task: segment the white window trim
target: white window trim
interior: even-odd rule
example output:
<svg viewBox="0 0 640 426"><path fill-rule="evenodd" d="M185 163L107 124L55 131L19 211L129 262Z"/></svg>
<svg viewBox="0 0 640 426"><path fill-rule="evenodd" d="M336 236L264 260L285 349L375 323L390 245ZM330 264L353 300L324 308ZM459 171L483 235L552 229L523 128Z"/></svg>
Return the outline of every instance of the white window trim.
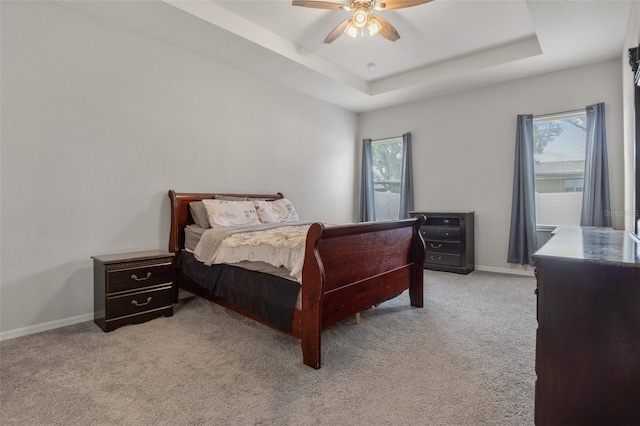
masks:
<svg viewBox="0 0 640 426"><path fill-rule="evenodd" d="M579 110L567 111L542 115L533 115L533 123L535 124L540 122L547 121L560 120L586 114L585 109L577 109Z"/></svg>

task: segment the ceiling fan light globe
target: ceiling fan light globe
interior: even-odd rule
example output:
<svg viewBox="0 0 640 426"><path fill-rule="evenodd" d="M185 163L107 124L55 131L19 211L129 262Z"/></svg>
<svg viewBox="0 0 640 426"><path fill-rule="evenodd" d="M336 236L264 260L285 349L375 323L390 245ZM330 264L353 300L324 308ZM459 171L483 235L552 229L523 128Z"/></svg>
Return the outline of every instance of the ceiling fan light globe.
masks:
<svg viewBox="0 0 640 426"><path fill-rule="evenodd" d="M363 8L357 8L354 14L353 21L353 22L355 26L359 27L359 28L364 26L367 22L368 18L368 12Z"/></svg>
<svg viewBox="0 0 640 426"><path fill-rule="evenodd" d="M359 28L352 22L345 28L344 33L347 35L353 38L356 38L357 34L358 36Z"/></svg>
<svg viewBox="0 0 640 426"><path fill-rule="evenodd" d="M375 18L376 17L370 17L367 23L367 26L370 36L374 36L374 35L378 34L381 29L381 25L380 24Z"/></svg>

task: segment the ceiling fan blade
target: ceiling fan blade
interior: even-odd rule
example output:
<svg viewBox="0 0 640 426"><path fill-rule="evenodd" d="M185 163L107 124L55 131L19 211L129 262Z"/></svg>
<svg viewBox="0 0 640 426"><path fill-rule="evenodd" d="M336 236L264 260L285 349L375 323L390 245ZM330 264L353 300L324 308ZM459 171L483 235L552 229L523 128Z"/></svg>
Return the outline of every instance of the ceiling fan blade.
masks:
<svg viewBox="0 0 640 426"><path fill-rule="evenodd" d="M349 24L351 22L352 18L348 18L333 29L327 36L324 41L324 43L328 44L334 41L335 40L344 33L344 31Z"/></svg>
<svg viewBox="0 0 640 426"><path fill-rule="evenodd" d="M380 0L372 7L376 10L390 10L411 7L430 2L431 0Z"/></svg>
<svg viewBox="0 0 640 426"><path fill-rule="evenodd" d="M311 8L326 9L331 9L338 10L340 9L345 10L349 10L348 5L330 2L320 1L293 0L292 3L293 6L298 6Z"/></svg>
<svg viewBox="0 0 640 426"><path fill-rule="evenodd" d="M377 15L370 15L373 17L379 22L381 28L378 34L379 34L391 41L394 42L400 38L400 36L396 29L386 20Z"/></svg>

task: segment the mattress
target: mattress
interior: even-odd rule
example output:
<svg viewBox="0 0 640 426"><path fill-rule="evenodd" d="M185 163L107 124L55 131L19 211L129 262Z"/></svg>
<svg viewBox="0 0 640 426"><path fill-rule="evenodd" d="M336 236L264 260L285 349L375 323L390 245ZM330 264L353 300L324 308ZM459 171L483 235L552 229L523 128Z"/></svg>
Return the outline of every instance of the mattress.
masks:
<svg viewBox="0 0 640 426"><path fill-rule="evenodd" d="M199 241L202 235L206 230L206 229L194 224L190 225L187 225L184 230L185 236L185 242L184 246L187 251L193 252Z"/></svg>
<svg viewBox="0 0 640 426"><path fill-rule="evenodd" d="M242 261L244 262L235 263L231 266L237 267L251 271L268 274L279 278L283 278L298 283L291 275L289 270L283 267L278 268L264 262L260 262ZM192 254L200 239L203 234L207 229L194 224L185 226L185 250ZM299 287L295 303L295 309L300 310L302 305L301 300L301 290ZM194 258L194 262L202 263L195 260ZM206 267L203 263L202 266L206 268Z"/></svg>
<svg viewBox="0 0 640 426"><path fill-rule="evenodd" d="M233 265L225 264L216 264L208 266L196 259L192 253L183 249L178 262L178 268L197 285L205 289L214 296L221 297L239 307L251 312L264 321L283 331L291 332L294 309L300 306L300 286L297 281L268 274L260 273Z"/></svg>

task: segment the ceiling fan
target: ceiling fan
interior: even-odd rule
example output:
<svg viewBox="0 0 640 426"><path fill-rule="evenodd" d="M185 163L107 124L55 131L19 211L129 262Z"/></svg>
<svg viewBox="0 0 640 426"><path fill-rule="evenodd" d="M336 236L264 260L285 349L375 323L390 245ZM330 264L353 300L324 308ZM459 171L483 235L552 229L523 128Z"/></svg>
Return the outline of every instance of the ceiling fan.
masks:
<svg viewBox="0 0 640 426"><path fill-rule="evenodd" d="M432 1L433 0L351 0L348 5L323 1L293 0L292 5L311 8L354 11L354 15L342 22L331 31L324 40L324 43L331 43L344 33L355 38L365 26L371 36L379 34L391 41L399 40L400 36L396 29L386 20L381 17L370 13L373 11L380 11L404 8L415 6Z"/></svg>

